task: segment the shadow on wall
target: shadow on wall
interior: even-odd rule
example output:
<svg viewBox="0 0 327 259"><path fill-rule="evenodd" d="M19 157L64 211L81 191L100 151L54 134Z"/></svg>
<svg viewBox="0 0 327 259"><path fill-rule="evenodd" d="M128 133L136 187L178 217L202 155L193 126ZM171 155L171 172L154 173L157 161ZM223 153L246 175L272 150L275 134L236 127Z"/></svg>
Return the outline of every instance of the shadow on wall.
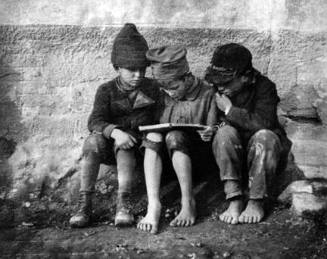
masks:
<svg viewBox="0 0 327 259"><path fill-rule="evenodd" d="M6 56L1 54L0 65L0 143L0 204L1 208L0 213L0 226L10 226L14 220L14 212L13 203L8 200L8 196L13 184L13 170L8 160L15 151L17 142L24 139L26 136L26 130L22 122L22 118L18 99L16 95L16 85L21 79L21 74L10 67L5 61Z"/></svg>
<svg viewBox="0 0 327 259"><path fill-rule="evenodd" d="M12 170L8 162L8 158L14 153L17 142L26 138L26 130L22 122L21 110L19 108L19 96L17 96L16 88L16 84L21 81L21 74L15 70L11 68L9 64L7 64L5 60L6 56L2 55L0 62L0 122L1 120L0 129L0 192L1 198L7 193L12 183Z"/></svg>

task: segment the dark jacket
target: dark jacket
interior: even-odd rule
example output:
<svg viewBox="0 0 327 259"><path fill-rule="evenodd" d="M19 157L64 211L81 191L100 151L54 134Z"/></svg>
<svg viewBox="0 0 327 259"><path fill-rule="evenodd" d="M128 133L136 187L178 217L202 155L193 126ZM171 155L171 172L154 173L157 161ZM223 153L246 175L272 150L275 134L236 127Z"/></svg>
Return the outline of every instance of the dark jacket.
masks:
<svg viewBox="0 0 327 259"><path fill-rule="evenodd" d="M246 143L254 133L262 129L267 129L271 130L279 136L283 148L281 156L287 156L292 144L290 140L287 137L285 131L279 123L277 115L277 106L280 100L278 96L275 84L266 77L262 75L257 71L255 71L254 79L251 84L245 86L241 92L231 98L233 106L228 113L223 119L229 124L237 128L242 138Z"/></svg>
<svg viewBox="0 0 327 259"><path fill-rule="evenodd" d="M118 128L128 132L133 131L137 132L140 125L153 124L156 104L159 96L159 88L155 81L147 78L145 78L137 89L131 92L125 92L118 87L117 78L99 86L96 93L93 109L88 120L88 128L90 132L94 131L103 133L105 137L109 138L113 129Z"/></svg>

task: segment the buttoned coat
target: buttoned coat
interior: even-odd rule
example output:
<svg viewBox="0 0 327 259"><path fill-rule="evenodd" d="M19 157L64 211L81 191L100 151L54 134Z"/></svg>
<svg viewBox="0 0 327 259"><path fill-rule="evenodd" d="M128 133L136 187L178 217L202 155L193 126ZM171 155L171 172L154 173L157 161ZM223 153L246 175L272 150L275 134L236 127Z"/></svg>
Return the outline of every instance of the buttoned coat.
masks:
<svg viewBox="0 0 327 259"><path fill-rule="evenodd" d="M138 132L138 126L142 125L153 124L154 120L156 104L159 97L159 88L156 82L153 80L146 78L142 80L141 85L137 87L134 91L128 92L121 90L118 86L118 78L112 80L99 86L96 93L92 111L88 119L88 128L90 132L96 131L102 133L105 137L110 138L111 133L114 128L118 128L124 131L131 131Z"/></svg>

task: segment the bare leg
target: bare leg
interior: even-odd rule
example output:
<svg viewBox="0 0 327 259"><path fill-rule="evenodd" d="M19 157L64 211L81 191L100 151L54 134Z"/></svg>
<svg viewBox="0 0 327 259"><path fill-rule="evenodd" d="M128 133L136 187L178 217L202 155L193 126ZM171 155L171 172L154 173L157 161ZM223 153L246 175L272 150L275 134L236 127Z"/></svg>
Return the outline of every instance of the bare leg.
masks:
<svg viewBox="0 0 327 259"><path fill-rule="evenodd" d="M173 166L177 175L178 179L181 189L181 203L182 207L180 212L175 219L169 225L174 226L185 227L193 225L195 223L196 215L196 207L195 200L193 196L192 183L192 167L191 160L189 156L179 151L175 151L173 154L172 159Z"/></svg>
<svg viewBox="0 0 327 259"><path fill-rule="evenodd" d="M263 200L249 200L249 201L246 208L241 214L239 218L239 222L242 223L258 223L261 221L264 216Z"/></svg>
<svg viewBox="0 0 327 259"><path fill-rule="evenodd" d="M154 234L158 233L158 228L161 211L160 192L160 185L162 170L162 161L160 156L157 151L155 151L147 147L145 151L144 162L144 170L145 176L148 201L147 215L138 223L137 227L142 230ZM148 134L147 138L154 142L159 142L163 139L160 134Z"/></svg>

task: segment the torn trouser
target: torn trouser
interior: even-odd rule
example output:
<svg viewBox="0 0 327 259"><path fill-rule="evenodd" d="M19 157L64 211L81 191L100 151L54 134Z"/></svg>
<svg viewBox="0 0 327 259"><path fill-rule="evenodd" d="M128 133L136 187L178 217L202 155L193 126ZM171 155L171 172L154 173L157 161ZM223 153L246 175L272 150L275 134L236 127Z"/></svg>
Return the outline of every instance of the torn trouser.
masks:
<svg viewBox="0 0 327 259"><path fill-rule="evenodd" d="M240 135L234 127L227 125L218 130L213 141L213 152L220 171L221 180L225 182L224 188L227 199L242 195L243 195L242 183L248 178L249 196L250 199L261 199L268 195L268 190L271 186L275 175L277 166L280 158L281 143L277 135L271 131L266 129L260 130L254 134L246 144L242 143ZM244 168L247 168L247 172L244 172Z"/></svg>

